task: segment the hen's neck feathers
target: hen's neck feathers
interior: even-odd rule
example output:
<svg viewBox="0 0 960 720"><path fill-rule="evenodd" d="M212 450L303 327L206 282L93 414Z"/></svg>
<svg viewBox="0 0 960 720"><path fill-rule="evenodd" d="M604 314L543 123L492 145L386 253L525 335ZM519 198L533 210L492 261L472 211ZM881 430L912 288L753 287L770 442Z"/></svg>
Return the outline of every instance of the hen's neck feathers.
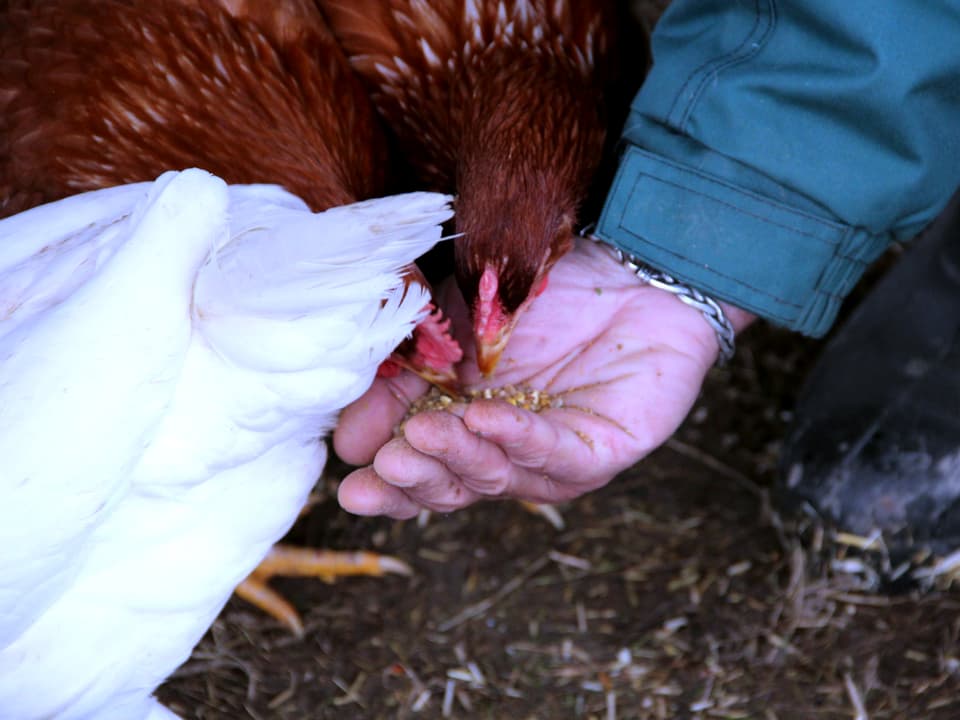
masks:
<svg viewBox="0 0 960 720"><path fill-rule="evenodd" d="M376 106L399 139L416 170L432 188L457 191L457 230L464 234L455 247L461 288L469 296L486 264L500 266L509 254L501 279L509 311L523 300L538 275L568 249L576 213L601 155L605 131L603 107L611 12L604 0L578 2L535 0L318 0L353 65L368 83Z"/></svg>
<svg viewBox="0 0 960 720"><path fill-rule="evenodd" d="M498 108L498 87L504 82L519 81L527 101L564 114L584 100L601 105L605 59L610 42L606 2L547 2L543 0L424 0L319 0L354 67L369 84L375 104L404 144L425 155L415 161L418 170L437 185L449 185L453 180L462 141L478 132L478 123L499 124L504 113L531 113L529 105L517 107L511 99ZM603 128L592 125L582 129L603 134ZM553 140L543 134L541 142Z"/></svg>
<svg viewBox="0 0 960 720"><path fill-rule="evenodd" d="M233 183L270 182L281 184L319 210L382 193L383 141L367 97L312 3L302 0L267 4L233 0L202 4L171 0L68 0L58 3L12 0L0 19L0 217L39 203L93 188L156 178L162 171L199 165Z"/></svg>

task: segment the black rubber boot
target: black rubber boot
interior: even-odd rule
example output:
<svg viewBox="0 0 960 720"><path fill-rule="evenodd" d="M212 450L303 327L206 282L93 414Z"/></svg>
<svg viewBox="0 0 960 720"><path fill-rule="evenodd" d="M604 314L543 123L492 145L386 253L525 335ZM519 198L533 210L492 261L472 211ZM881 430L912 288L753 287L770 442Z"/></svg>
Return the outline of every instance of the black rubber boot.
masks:
<svg viewBox="0 0 960 720"><path fill-rule="evenodd" d="M780 507L801 507L829 528L867 539L880 531L882 540L862 554L884 579L906 580L924 558L928 564L960 549L960 193L937 220L911 246L828 344L802 391L781 457L781 473L773 496Z"/></svg>

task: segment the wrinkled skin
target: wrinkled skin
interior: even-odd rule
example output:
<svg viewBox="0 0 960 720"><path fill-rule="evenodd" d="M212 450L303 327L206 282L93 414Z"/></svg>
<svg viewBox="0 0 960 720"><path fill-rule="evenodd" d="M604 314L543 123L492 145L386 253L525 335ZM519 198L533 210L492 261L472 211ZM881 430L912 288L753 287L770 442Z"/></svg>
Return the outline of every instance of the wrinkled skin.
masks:
<svg viewBox="0 0 960 720"><path fill-rule="evenodd" d="M441 291L439 301L459 329L469 331L462 339L466 359L460 367L461 377L470 388L520 384L563 397L563 406L536 414L497 400L475 401L457 414L445 411L425 412L409 420L403 437L390 438L411 400L426 391L426 383L410 374L378 382L366 395L344 411L334 439L336 451L348 462L366 466L344 478L338 498L345 510L362 515L385 515L399 519L413 517L423 508L447 513L483 499L513 498L545 503L569 500L608 483L618 473L640 460L672 435L691 408L719 350L713 332L700 315L664 291L645 286L594 243L583 241L552 270L546 291L534 303L515 330L494 377L483 382L476 367L465 306L452 282ZM746 326L753 317L735 308L726 308L737 331Z"/></svg>

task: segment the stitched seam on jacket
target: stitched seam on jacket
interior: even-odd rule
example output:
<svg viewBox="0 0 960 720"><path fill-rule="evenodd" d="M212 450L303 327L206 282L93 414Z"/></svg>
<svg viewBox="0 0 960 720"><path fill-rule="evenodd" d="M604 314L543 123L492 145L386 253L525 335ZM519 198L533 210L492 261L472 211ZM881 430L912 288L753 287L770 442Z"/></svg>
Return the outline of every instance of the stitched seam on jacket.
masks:
<svg viewBox="0 0 960 720"><path fill-rule="evenodd" d="M767 25L762 34L751 49L740 57L732 56L725 62L710 70L703 73L700 83L685 110L680 125L684 132L694 108L702 95L706 90L711 80L727 69L746 62L753 58L761 51L772 34L777 22L777 14L775 0L767 0ZM757 11L759 20L759 0L757 0Z"/></svg>
<svg viewBox="0 0 960 720"><path fill-rule="evenodd" d="M865 261L853 258L838 252L842 243L833 243L792 227L774 222L762 216L755 215L723 201L675 183L643 173L648 177L686 192L696 194L724 205L760 221L771 225L818 241L834 249L823 268L824 272L835 265L835 260L840 259L855 265L866 265ZM715 268L710 268L708 272L718 277L723 278L765 297L778 304L799 310L809 307L810 303L801 304L782 299L762 289L735 277L719 271ZM618 229L660 251L688 264L697 265L694 261L682 254L674 251L635 232L624 223L626 213L621 213L617 223ZM842 301L846 296L839 292L830 292L815 283L811 288L812 296L832 299ZM844 235L848 234L854 229L847 227Z"/></svg>
<svg viewBox="0 0 960 720"><path fill-rule="evenodd" d="M658 177L653 176L647 173L642 173L642 175L687 193L701 197L731 209L738 213L770 225L813 240L835 251L839 247L839 242L819 237L812 233L758 214L753 213L724 200L715 197L702 191ZM768 206L780 210L784 209L772 202L765 202Z"/></svg>
<svg viewBox="0 0 960 720"><path fill-rule="evenodd" d="M847 224L835 222L802 209L777 202L765 196L744 188L713 175L695 170L688 166L654 154L635 145L631 144L627 149L628 153L634 152L648 158L657 163L666 165L678 171L720 186L738 194L742 194L761 204L766 205L779 211L801 217L836 232L844 232ZM658 180L662 179L647 172L639 171L644 175ZM689 189L684 186L678 185L684 189ZM821 241L836 244L827 240Z"/></svg>
<svg viewBox="0 0 960 720"><path fill-rule="evenodd" d="M624 223L626 213L621 213L616 225L618 229L656 249L690 265L696 265L696 262L682 254L660 244L651 241L633 230ZM771 294L767 291L743 281L743 280L721 272L714 268L709 268L709 273L733 282L738 285L745 287L775 302L798 310L802 309L804 305L794 303Z"/></svg>
<svg viewBox="0 0 960 720"><path fill-rule="evenodd" d="M759 39L751 47L747 48L764 19L761 14L761 0L755 0L755 22L738 47L722 56L705 62L692 72L678 94L668 116L668 122L682 132L687 133L686 128L693 110L711 81L721 72L751 59L761 51L775 28L777 16L775 0L766 0L766 26L763 30ZM683 99L683 92L691 83L697 81L697 86L686 104L678 121L672 120L677 104Z"/></svg>
<svg viewBox="0 0 960 720"><path fill-rule="evenodd" d="M693 81L705 68L714 63L720 62L722 57L727 57L735 55L741 51L755 31L759 23L759 0L755 0L755 18L754 25L746 35L738 47L729 53L724 54L721 58L716 58L705 61L691 72L686 79L676 95L666 116L667 124L679 128L671 119L675 113L677 106L681 101L687 88ZM688 113L684 111L684 117Z"/></svg>
<svg viewBox="0 0 960 720"><path fill-rule="evenodd" d="M805 305L795 303L771 294L767 291L752 285L740 279L719 271L714 268L709 268L708 272L713 275L735 283L771 300L772 302L798 310L804 309ZM652 241L632 230L620 221L617 228L625 232L629 235L655 248L659 251L669 255L691 265L697 264L684 255ZM815 289L815 294L819 294Z"/></svg>
<svg viewBox="0 0 960 720"><path fill-rule="evenodd" d="M681 129L677 124L672 122L671 119L675 113L677 106L681 101L687 88L706 68L715 63L726 62L723 58L728 58L736 55L741 52L758 27L760 21L759 6L759 0L755 0L755 19L754 24L741 42L739 46L732 51L723 55L718 58L713 58L702 63L689 74L675 97L666 117L667 123ZM688 116L688 111L684 110L683 117ZM691 102L695 102L696 97L695 93L694 98Z"/></svg>

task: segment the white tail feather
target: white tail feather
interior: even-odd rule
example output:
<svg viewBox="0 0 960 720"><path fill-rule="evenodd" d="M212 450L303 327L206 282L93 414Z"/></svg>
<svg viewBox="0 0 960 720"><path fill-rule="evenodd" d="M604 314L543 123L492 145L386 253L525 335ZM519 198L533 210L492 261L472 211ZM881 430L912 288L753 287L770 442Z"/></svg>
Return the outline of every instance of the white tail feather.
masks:
<svg viewBox="0 0 960 720"><path fill-rule="evenodd" d="M195 316L204 336L219 352L241 365L261 370L294 371L307 369L337 357L338 349L355 348L358 338L369 344L371 356L380 353L384 359L421 318L429 298L424 287L404 287L403 269L441 240L441 223L452 216L449 196L422 192L375 199L314 214L291 202L280 203L274 187L266 198L263 186L231 187L231 229L229 242L217 249L199 273L194 294Z"/></svg>

